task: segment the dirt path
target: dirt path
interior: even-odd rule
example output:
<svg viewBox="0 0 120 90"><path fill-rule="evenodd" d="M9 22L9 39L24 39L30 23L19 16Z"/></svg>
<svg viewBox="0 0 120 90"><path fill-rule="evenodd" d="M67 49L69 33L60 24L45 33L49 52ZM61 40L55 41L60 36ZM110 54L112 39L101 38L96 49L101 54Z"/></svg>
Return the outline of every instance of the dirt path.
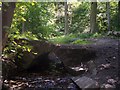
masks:
<svg viewBox="0 0 120 90"><path fill-rule="evenodd" d="M86 74L85 75L94 79L100 83L101 87L106 88L114 88L116 84L116 82L117 84L119 80L118 79L118 72L120 63L119 59L120 61L120 58L118 54L119 54L120 46L119 48L120 42L120 40L112 39L108 39L109 38L105 39L94 39L95 43L87 46L93 47L96 51L97 56L95 60L96 70L97 68L97 73L96 75L92 75L88 73Z"/></svg>
<svg viewBox="0 0 120 90"><path fill-rule="evenodd" d="M73 48L72 47L76 49L78 48L78 50L80 46L86 48L88 47L89 49L91 48L95 50L96 56L94 60L93 59L94 63L95 64L86 65L89 67L93 69L95 68L96 70L96 74L94 75L89 71L91 70L89 70L82 75L82 76L86 76L91 78L95 80L99 83L101 88L116 88L116 85L120 83L119 81L119 77L118 77L120 74L119 74L120 56L118 55L120 50L120 40L116 39L106 38L99 38L97 39L87 39L89 40L95 42L87 45L86 45L60 45L65 48L66 48L66 46L69 48ZM77 54L81 55L80 53ZM78 56L77 59L79 60ZM90 61L92 61L91 59ZM93 70L92 72L94 72ZM93 67L94 66L96 67Z"/></svg>

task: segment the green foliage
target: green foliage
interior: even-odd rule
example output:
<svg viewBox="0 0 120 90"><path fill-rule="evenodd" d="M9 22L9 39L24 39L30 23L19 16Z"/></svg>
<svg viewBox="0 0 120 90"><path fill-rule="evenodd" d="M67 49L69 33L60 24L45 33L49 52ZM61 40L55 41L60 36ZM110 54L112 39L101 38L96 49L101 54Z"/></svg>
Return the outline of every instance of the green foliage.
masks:
<svg viewBox="0 0 120 90"><path fill-rule="evenodd" d="M87 40L81 39L80 39L73 41L72 44L81 44L85 45L88 44L92 44L93 42Z"/></svg>
<svg viewBox="0 0 120 90"><path fill-rule="evenodd" d="M86 2L81 2L77 5L73 3L72 2L70 7L69 5L68 7L69 30L71 34L66 36L64 34L64 15L59 16L55 17L56 15L56 11L61 11L61 13L64 13L64 3L51 3L45 2L47 3L41 2L20 2L22 3L17 2L12 24L11 29L7 31L9 31L9 37L10 41L23 38L30 40L37 40L42 38L49 39L51 42L56 43L68 44L69 43L76 43L83 42L78 39L93 38L99 37L103 36L101 34L106 32L107 28L106 8L106 3L98 3L98 4L97 23L99 28L99 32L94 34L86 33L82 33L84 30L90 26L90 3ZM117 4L116 2L112 2L110 3L111 7L111 26L112 30L119 30L118 26L117 25L117 13L116 8ZM77 39L79 40L74 42L71 40L75 38L79 38ZM70 12L73 14L69 14ZM70 18L72 17L72 21ZM70 21L70 19L71 20L71 24ZM23 26L24 23L24 27ZM24 29L24 32L23 30Z"/></svg>
<svg viewBox="0 0 120 90"><path fill-rule="evenodd" d="M92 42L85 39L94 38L104 37L102 35L102 34L97 33L93 34L85 33L81 33L83 34L70 34L66 36L65 35L57 37L50 39L48 40L51 42L57 44L91 44Z"/></svg>
<svg viewBox="0 0 120 90"><path fill-rule="evenodd" d="M54 30L55 25L53 23L53 17L54 19L53 15L55 15L51 12L53 12L53 8L52 7L54 6L53 3L36 2L35 2L24 2L20 3L16 3L16 7L14 16L12 24L12 27L11 28L15 30L15 29L20 33L24 33L25 31L27 32L29 31L37 36L37 38L44 38L49 37L52 33L56 32ZM23 27L23 22L24 24L24 32L22 31Z"/></svg>
<svg viewBox="0 0 120 90"><path fill-rule="evenodd" d="M6 47L6 49L5 47L3 52L4 56L5 56L10 59L15 63L20 60L21 60L22 56L23 56L23 52L27 51L25 52L31 52L32 46L28 45L27 46L27 41L26 40L22 40L18 39L19 40L15 39L14 40L10 39L8 43L9 43ZM17 58L17 61L14 60Z"/></svg>
<svg viewBox="0 0 120 90"><path fill-rule="evenodd" d="M64 28L65 24L64 26L65 21L64 12L64 2L56 2L54 3L55 7L55 20L56 28L55 28L58 33L56 34L59 35L64 35Z"/></svg>
<svg viewBox="0 0 120 90"><path fill-rule="evenodd" d="M72 23L70 27L70 32L73 33L79 33L80 31L80 33L84 31L89 25L90 21L90 3L84 2L82 2L78 7L73 9L73 12Z"/></svg>
<svg viewBox="0 0 120 90"><path fill-rule="evenodd" d="M56 37L52 39L48 40L51 42L57 44L68 44L70 41L74 36L70 37L70 35L66 36L65 35L57 37Z"/></svg>
<svg viewBox="0 0 120 90"><path fill-rule="evenodd" d="M79 37L82 39L88 38L92 37L93 34L89 33L81 33L83 34L79 34Z"/></svg>
<svg viewBox="0 0 120 90"><path fill-rule="evenodd" d="M33 35L33 39L35 35L35 38L39 39L43 38L47 39L60 36L62 37L64 34L64 3L62 3L56 2L58 3L46 2L23 2L19 3L20 2L16 3L16 7L14 16L11 28L12 29L11 36L13 35L13 37L19 37L16 35L23 33L21 37L23 38L27 38L25 37L32 39L32 33ZM72 3L68 4L68 16L69 32L72 34L78 34L78 33L83 36L79 36L85 38L92 36L90 35L92 34L80 34L86 30L89 32L90 28L90 3L88 2L80 2L78 3ZM103 33L107 31L107 27L106 8L106 4L104 1L103 3L99 2L98 5L97 22L99 30L98 34L103 32ZM117 22L117 13L116 9L117 3L115 2L111 2L110 4L111 6L110 10L111 9L110 13L111 17L111 30L119 30ZM59 11L59 13L56 12ZM23 26L24 23L24 28ZM27 36L26 34L27 32Z"/></svg>
<svg viewBox="0 0 120 90"><path fill-rule="evenodd" d="M3 55L10 59L15 63L19 62L23 56L23 52L31 52L32 47L29 45L28 44L28 40L38 40L36 36L30 32L26 32L22 34L21 35L19 31L15 29L16 30L11 29L7 30L9 31L8 34L8 39L9 39L7 43L8 43L6 47L4 48ZM17 58L17 61L14 60Z"/></svg>
<svg viewBox="0 0 120 90"><path fill-rule="evenodd" d="M100 2L99 4L98 2L98 7L97 20L98 25L99 29L99 32L103 32L107 30L107 23L106 10L106 2Z"/></svg>
<svg viewBox="0 0 120 90"><path fill-rule="evenodd" d="M103 33L101 32L107 32L107 22L106 9L106 3L104 2L100 2L99 4L98 2L98 7L97 20L98 25L99 29L99 32ZM118 20L117 7L117 2L110 2L110 18L111 30L118 30L119 29L118 26L118 22L117 18Z"/></svg>
<svg viewBox="0 0 120 90"><path fill-rule="evenodd" d="M22 34L18 31L20 30L14 29L10 29L6 31L8 32L8 38L12 41L13 40L14 42L14 39L22 39L23 38L29 40L38 40L37 36L31 32L27 31L29 32L25 32Z"/></svg>
<svg viewBox="0 0 120 90"><path fill-rule="evenodd" d="M119 25L118 22L119 24L118 15L118 10L117 12L118 8L117 2L112 2L110 3L111 5L111 10L110 14L111 18L111 30L116 31L120 31Z"/></svg>

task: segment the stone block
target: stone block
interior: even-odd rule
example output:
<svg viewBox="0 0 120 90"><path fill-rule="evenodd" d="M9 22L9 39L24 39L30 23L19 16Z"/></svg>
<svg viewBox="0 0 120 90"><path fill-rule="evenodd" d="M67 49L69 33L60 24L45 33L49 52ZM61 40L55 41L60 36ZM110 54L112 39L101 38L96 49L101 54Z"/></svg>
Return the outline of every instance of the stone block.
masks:
<svg viewBox="0 0 120 90"><path fill-rule="evenodd" d="M98 82L97 82L94 80L85 76L81 77L77 76L79 77L72 77L72 80L80 89L85 90L99 90L99 86Z"/></svg>

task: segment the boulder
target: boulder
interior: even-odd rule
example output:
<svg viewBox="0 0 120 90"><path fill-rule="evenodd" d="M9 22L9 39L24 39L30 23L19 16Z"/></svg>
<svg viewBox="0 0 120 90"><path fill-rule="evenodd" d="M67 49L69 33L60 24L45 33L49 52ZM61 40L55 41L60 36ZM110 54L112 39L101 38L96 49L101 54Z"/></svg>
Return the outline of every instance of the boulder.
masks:
<svg viewBox="0 0 120 90"><path fill-rule="evenodd" d="M47 53L45 53L35 58L34 58L29 67L28 69L27 67L27 71L32 72L37 72L41 71L48 70L50 65L50 61L48 57L49 52Z"/></svg>
<svg viewBox="0 0 120 90"><path fill-rule="evenodd" d="M48 54L56 47L54 45L46 41L31 40L26 40L27 44L25 44L31 47L31 51L23 51L22 54L23 54L21 60L22 61L18 61L18 58L16 58L17 64L18 66L26 70L29 69L34 68L34 69L48 66L47 62L48 64ZM21 43L23 41L19 42L20 45L25 45Z"/></svg>
<svg viewBox="0 0 120 90"><path fill-rule="evenodd" d="M59 45L61 46L57 46L57 47L54 51L54 52L59 59L63 62L65 66L68 66L73 67L81 64L82 61L84 63L90 61L92 58L92 60L96 57L96 53L94 49L90 47L79 45Z"/></svg>
<svg viewBox="0 0 120 90"><path fill-rule="evenodd" d="M95 50L90 47L83 46L79 45L56 45L56 47L50 56L51 59L55 61L53 62L62 62L63 65L62 65L67 72L72 75L75 75L73 76L84 74L82 73L86 72L86 69L85 68L81 68L81 63L86 63L92 59L94 59L96 55ZM79 71L78 69L79 67Z"/></svg>
<svg viewBox="0 0 120 90"><path fill-rule="evenodd" d="M90 78L85 76L81 77L77 76L79 77L73 77L71 78L74 83L82 90L101 90L99 89L100 87L97 81L94 80Z"/></svg>
<svg viewBox="0 0 120 90"><path fill-rule="evenodd" d="M17 68L17 67L14 63L9 60L6 60L2 59L2 73L3 79L7 79L12 77L17 74L18 69Z"/></svg>
<svg viewBox="0 0 120 90"><path fill-rule="evenodd" d="M21 61L19 61L19 65L17 66L21 66L23 69L30 70L34 70L32 69L37 70L37 69L39 70L41 69L42 70L46 68L48 68L49 64L51 61L57 64L55 65L58 66L58 67L62 65L68 72L74 71L73 72L71 72L75 74L74 70L73 70L69 67L72 67L77 66L81 64L81 62L87 62L92 59L94 59L94 58L96 55L95 51L90 47L78 45L55 45L50 43L46 41L42 41L32 40L31 41L27 40L27 45L31 46L32 48L30 52L26 51L23 52L23 55ZM83 70L78 73L77 71L78 74L82 72L83 72ZM20 44L23 45L25 44Z"/></svg>
<svg viewBox="0 0 120 90"><path fill-rule="evenodd" d="M58 58L54 52L50 52L48 56L49 60L53 63L57 64L62 63L60 59Z"/></svg>

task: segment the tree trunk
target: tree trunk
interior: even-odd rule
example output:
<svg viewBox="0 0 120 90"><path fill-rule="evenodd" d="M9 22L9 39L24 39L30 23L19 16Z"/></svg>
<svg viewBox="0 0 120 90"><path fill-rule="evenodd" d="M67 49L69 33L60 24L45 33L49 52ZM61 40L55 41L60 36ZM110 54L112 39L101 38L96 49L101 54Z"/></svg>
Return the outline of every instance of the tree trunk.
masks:
<svg viewBox="0 0 120 90"><path fill-rule="evenodd" d="M110 31L110 2L106 2L106 13L107 19L107 23L108 27L107 25L107 30Z"/></svg>
<svg viewBox="0 0 120 90"><path fill-rule="evenodd" d="M23 20L22 25L22 30L21 34L23 34L25 31L25 22Z"/></svg>
<svg viewBox="0 0 120 90"><path fill-rule="evenodd" d="M0 57L2 53L2 11L0 10ZM2 8L0 3L0 8L1 9ZM1 57L0 58L1 60Z"/></svg>
<svg viewBox="0 0 120 90"><path fill-rule="evenodd" d="M2 4L2 48L4 48L6 44L6 42L8 38L8 33L5 31L10 28L12 21L13 16L15 7L15 2L5 2L3 3Z"/></svg>
<svg viewBox="0 0 120 90"><path fill-rule="evenodd" d="M72 4L69 4L69 17L68 21L69 19L69 25L68 23L69 31L72 24ZM69 32L70 34L70 31Z"/></svg>
<svg viewBox="0 0 120 90"><path fill-rule="evenodd" d="M118 26L120 29L120 0L118 3Z"/></svg>
<svg viewBox="0 0 120 90"><path fill-rule="evenodd" d="M68 9L67 0L65 3L65 34L68 34Z"/></svg>
<svg viewBox="0 0 120 90"><path fill-rule="evenodd" d="M97 29L96 19L97 13L97 2L91 2L91 8L90 21L90 33L93 33L97 31L96 29Z"/></svg>

